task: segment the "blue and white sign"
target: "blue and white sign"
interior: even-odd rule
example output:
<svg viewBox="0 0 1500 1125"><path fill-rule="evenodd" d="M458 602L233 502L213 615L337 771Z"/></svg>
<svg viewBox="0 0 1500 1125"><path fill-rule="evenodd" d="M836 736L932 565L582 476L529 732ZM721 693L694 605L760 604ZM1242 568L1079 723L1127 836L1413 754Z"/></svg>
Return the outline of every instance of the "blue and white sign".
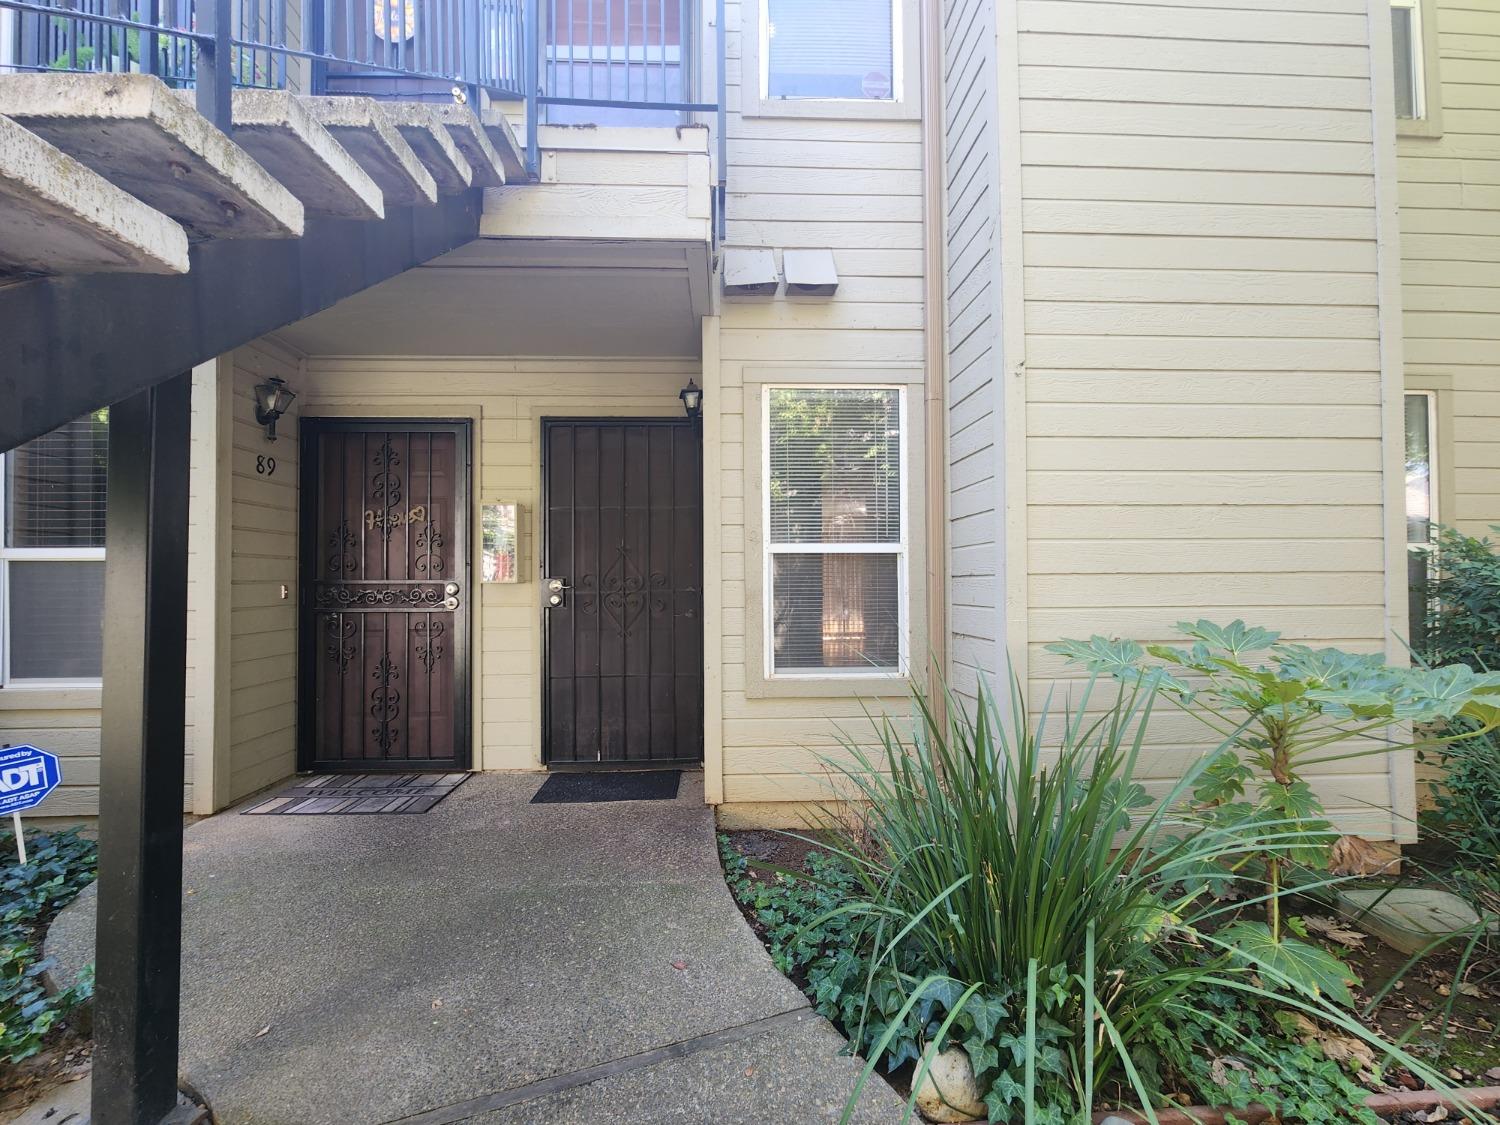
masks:
<svg viewBox="0 0 1500 1125"><path fill-rule="evenodd" d="M0 814L17 813L40 804L61 782L59 761L56 755L28 744L0 749Z"/></svg>

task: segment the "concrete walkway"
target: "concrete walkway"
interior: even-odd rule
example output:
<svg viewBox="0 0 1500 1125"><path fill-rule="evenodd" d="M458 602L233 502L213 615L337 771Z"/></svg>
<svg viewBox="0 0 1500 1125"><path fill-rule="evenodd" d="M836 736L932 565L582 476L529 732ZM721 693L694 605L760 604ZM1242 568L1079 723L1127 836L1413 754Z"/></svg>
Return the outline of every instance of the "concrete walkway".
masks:
<svg viewBox="0 0 1500 1125"><path fill-rule="evenodd" d="M700 778L686 774L677 802L529 805L542 776L479 774L425 816L274 817L222 814L189 827L185 841L183 1071L225 1125L266 1125L611 1122L796 1123L837 1120L860 1069L834 1028L808 1011L804 996L775 970L724 887ZM94 896L88 893L61 915L47 944L66 974L91 958ZM855 1120L898 1122L903 1106L883 1083L873 1079Z"/></svg>

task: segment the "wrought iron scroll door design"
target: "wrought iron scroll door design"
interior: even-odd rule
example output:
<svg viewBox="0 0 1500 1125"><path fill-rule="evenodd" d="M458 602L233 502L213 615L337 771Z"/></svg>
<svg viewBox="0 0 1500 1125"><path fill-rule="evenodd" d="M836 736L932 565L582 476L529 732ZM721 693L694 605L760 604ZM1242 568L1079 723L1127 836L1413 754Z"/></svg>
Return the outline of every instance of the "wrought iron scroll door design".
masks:
<svg viewBox="0 0 1500 1125"><path fill-rule="evenodd" d="M468 636L469 605L468 540L469 435L465 423L374 423L308 419L303 422L301 673L300 765L307 770L466 769L469 763Z"/></svg>
<svg viewBox="0 0 1500 1125"><path fill-rule="evenodd" d="M544 580L541 591L545 628L544 752L549 765L602 768L701 761L703 728L701 444L696 426L687 420L582 421L557 419L544 421Z"/></svg>

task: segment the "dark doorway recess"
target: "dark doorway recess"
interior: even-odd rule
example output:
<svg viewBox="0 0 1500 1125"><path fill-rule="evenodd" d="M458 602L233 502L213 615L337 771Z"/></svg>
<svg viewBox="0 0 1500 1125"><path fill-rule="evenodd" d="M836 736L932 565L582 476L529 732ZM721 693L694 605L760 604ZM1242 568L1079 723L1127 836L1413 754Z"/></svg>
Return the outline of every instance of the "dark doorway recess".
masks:
<svg viewBox="0 0 1500 1125"><path fill-rule="evenodd" d="M551 768L629 769L669 763L694 765L703 759L702 541L701 442L696 422L686 419L543 419L543 469L544 759Z"/></svg>
<svg viewBox="0 0 1500 1125"><path fill-rule="evenodd" d="M465 770L470 762L469 637L470 605L470 438L469 423L306 419L302 420L300 690L299 768L313 771Z"/></svg>

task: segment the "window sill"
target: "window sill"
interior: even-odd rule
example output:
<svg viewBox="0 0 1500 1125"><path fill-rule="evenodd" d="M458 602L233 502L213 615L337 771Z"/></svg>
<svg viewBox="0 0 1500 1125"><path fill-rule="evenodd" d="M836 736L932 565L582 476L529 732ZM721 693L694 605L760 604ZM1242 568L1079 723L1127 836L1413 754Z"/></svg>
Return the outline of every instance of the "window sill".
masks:
<svg viewBox="0 0 1500 1125"><path fill-rule="evenodd" d="M22 683L9 685L0 689L0 711L67 710L99 710L102 705L102 686L82 684L71 686L61 686L54 684L40 684L33 686Z"/></svg>
<svg viewBox="0 0 1500 1125"><path fill-rule="evenodd" d="M913 99L886 101L847 99L795 99L751 98L741 112L744 118L769 118L897 121L920 119L920 107Z"/></svg>
<svg viewBox="0 0 1500 1125"><path fill-rule="evenodd" d="M1437 139L1443 137L1443 131L1441 121L1430 118L1396 118L1396 134L1399 139L1403 137Z"/></svg>
<svg viewBox="0 0 1500 1125"><path fill-rule="evenodd" d="M808 675L767 677L758 675L751 676L746 682L745 693L748 698L894 698L905 697L911 690L913 683L910 674L847 675Z"/></svg>

